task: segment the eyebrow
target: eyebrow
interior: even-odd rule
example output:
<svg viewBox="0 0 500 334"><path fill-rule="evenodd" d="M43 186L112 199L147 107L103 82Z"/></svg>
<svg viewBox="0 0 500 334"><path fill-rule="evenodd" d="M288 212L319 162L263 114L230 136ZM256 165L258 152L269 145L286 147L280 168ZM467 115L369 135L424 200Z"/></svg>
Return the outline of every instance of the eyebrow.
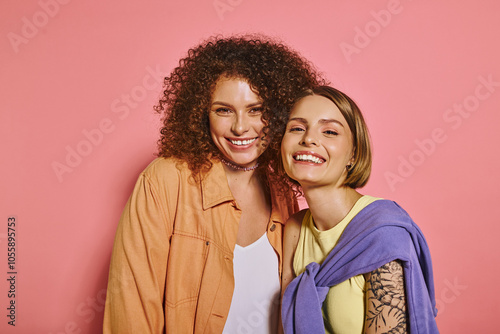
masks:
<svg viewBox="0 0 500 334"><path fill-rule="evenodd" d="M215 101L211 104L214 105L220 105L228 107L233 107L230 103L226 103L221 101ZM247 108L258 106L262 106L263 102L254 102L256 103L251 103L245 106Z"/></svg>
<svg viewBox="0 0 500 334"><path fill-rule="evenodd" d="M320 119L318 122L318 123L323 124L335 123L340 125L340 126L344 127L344 126L340 121L333 119ZM289 119L289 123L291 121L296 121L300 122L304 124L308 124L308 122L305 118L295 117Z"/></svg>

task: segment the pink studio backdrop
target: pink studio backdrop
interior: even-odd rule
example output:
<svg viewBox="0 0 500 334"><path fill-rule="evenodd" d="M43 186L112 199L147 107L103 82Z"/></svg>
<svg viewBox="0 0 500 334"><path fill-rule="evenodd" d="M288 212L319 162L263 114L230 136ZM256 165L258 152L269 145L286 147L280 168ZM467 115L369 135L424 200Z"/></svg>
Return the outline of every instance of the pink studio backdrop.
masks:
<svg viewBox="0 0 500 334"><path fill-rule="evenodd" d="M92 2L63 0L32 0L2 3L0 12L1 60L1 95L0 144L1 149L0 248L0 333L100 333L102 323L104 299L111 248L118 219L140 171L154 158L159 121L152 108L160 92L160 82L189 48L210 35L249 32L259 32L278 37L310 59L334 85L352 96L361 106L371 130L375 156L371 182L362 192L398 201L411 215L426 234L433 257L439 314L438 324L442 333L491 333L497 331L500 287L491 281L500 274L497 240L499 235L498 170L500 79L498 35L500 4L496 1L456 1L396 0L352 1L245 0L121 1ZM15 217L15 267L8 268L8 217ZM15 301L15 327L9 323L11 301Z"/></svg>

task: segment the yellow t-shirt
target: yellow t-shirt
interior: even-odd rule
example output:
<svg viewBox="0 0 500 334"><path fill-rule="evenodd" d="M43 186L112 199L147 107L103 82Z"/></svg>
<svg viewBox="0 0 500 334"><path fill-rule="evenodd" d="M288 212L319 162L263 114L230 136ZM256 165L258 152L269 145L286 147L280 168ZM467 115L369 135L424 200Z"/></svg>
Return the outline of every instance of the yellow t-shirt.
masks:
<svg viewBox="0 0 500 334"><path fill-rule="evenodd" d="M322 307L325 329L325 333L346 334L363 333L365 313L365 279L363 275L359 275L351 278L330 288ZM379 198L364 195L360 198L343 220L334 227L325 231L319 231L315 225L309 209L303 218L299 240L295 253L293 263L293 268L296 275L300 275L309 263L314 262L321 264L330 252L336 245L342 233L351 220L365 207Z"/></svg>

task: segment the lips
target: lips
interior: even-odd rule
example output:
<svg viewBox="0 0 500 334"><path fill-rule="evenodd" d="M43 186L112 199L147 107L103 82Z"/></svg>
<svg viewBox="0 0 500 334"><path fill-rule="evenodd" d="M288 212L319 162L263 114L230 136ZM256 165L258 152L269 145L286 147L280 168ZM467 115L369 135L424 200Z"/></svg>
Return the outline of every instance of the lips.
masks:
<svg viewBox="0 0 500 334"><path fill-rule="evenodd" d="M298 162L303 162L307 163L320 164L324 163L327 160L320 155L313 152L311 152L299 151L292 155L293 159Z"/></svg>
<svg viewBox="0 0 500 334"><path fill-rule="evenodd" d="M254 138L240 139L236 139L226 138L232 145L239 146L244 146L252 144L258 138L256 137Z"/></svg>

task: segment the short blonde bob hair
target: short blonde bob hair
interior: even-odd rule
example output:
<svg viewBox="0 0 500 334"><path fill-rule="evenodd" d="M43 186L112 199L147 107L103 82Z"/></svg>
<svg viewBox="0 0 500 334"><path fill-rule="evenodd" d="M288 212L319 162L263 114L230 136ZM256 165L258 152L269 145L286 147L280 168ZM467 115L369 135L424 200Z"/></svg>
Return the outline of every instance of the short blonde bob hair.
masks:
<svg viewBox="0 0 500 334"><path fill-rule="evenodd" d="M372 158L370 138L368 128L361 112L359 108L351 98L342 92L330 86L319 86L312 89L305 90L299 97L297 101L307 96L316 95L325 97L334 103L339 109L346 121L350 129L352 136L354 153L352 166L348 169L348 173L343 185L354 189L365 186L371 174Z"/></svg>

